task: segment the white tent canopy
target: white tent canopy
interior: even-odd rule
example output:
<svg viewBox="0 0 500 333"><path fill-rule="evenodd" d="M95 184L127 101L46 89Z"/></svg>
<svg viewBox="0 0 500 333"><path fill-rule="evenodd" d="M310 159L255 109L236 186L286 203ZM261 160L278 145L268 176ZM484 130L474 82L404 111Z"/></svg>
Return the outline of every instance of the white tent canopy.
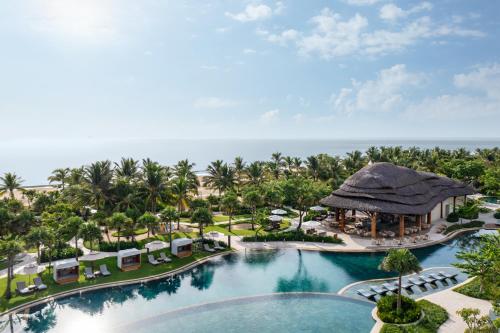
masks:
<svg viewBox="0 0 500 333"><path fill-rule="evenodd" d="M168 247L168 244L165 242L158 240L156 240L145 244L145 248L149 250L150 251L154 251L166 248Z"/></svg>
<svg viewBox="0 0 500 333"><path fill-rule="evenodd" d="M288 212L286 210L280 209L275 209L270 212L274 215L286 215Z"/></svg>
<svg viewBox="0 0 500 333"><path fill-rule="evenodd" d="M307 221L302 223L302 227L305 229L315 229L321 226L321 223L316 221Z"/></svg>
<svg viewBox="0 0 500 333"><path fill-rule="evenodd" d="M276 215L272 215L267 218L272 222L280 222L284 219L280 216Z"/></svg>
<svg viewBox="0 0 500 333"><path fill-rule="evenodd" d="M327 209L321 206L312 206L314 207L310 207L310 210L318 212L324 211Z"/></svg>

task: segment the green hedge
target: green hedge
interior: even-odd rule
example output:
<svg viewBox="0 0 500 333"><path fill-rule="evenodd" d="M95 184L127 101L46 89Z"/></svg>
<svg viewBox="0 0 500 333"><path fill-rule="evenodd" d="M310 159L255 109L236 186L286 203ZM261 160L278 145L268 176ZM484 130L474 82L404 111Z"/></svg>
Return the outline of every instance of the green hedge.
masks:
<svg viewBox="0 0 500 333"><path fill-rule="evenodd" d="M99 245L99 250L105 252L117 252L118 250L118 242L100 242ZM140 246L139 242L135 241L120 241L120 250L135 248L139 249L141 247Z"/></svg>
<svg viewBox="0 0 500 333"><path fill-rule="evenodd" d="M449 214L446 219L447 222L452 222L450 223L458 222L459 218L458 214L454 212L453 212L449 213Z"/></svg>
<svg viewBox="0 0 500 333"><path fill-rule="evenodd" d="M445 231L444 233L447 234L460 229L475 228L481 227L485 224L484 223L483 221L475 220L467 223L458 224L454 224L454 225L448 227Z"/></svg>
<svg viewBox="0 0 500 333"><path fill-rule="evenodd" d="M297 241L318 242L331 243L338 244L343 243L342 239L329 236L325 236L311 235L306 234L302 231L291 231L287 232L270 233L266 235L251 236L247 236L243 238L243 242L250 242L281 241Z"/></svg>
<svg viewBox="0 0 500 333"><path fill-rule="evenodd" d="M55 248L50 251L51 255L51 261L63 259L74 258L75 256L75 248L66 244L64 244L66 245L60 248ZM41 261L42 263L49 262L49 251L45 249L44 248L41 252ZM77 249L78 251L78 256L84 255L81 249Z"/></svg>
<svg viewBox="0 0 500 333"><path fill-rule="evenodd" d="M485 287L483 291L480 291L480 282L477 277L468 283L454 289L453 290L459 293L475 298L487 300L494 300L495 297L494 294L499 292L494 289L499 288L491 283L485 283Z"/></svg>
<svg viewBox="0 0 500 333"><path fill-rule="evenodd" d="M380 331L382 333L433 333L437 332L439 328L448 318L448 314L445 309L437 305L426 300L421 300L417 302L417 303L425 314L424 318L416 325L400 326L392 324L385 324Z"/></svg>
<svg viewBox="0 0 500 333"><path fill-rule="evenodd" d="M389 295L381 298L377 303L378 315L381 320L386 323L391 323L402 324L411 323L416 321L420 318L421 314L421 310L419 305L412 299L406 296L402 296L402 300L401 309L400 313L397 313L397 295Z"/></svg>

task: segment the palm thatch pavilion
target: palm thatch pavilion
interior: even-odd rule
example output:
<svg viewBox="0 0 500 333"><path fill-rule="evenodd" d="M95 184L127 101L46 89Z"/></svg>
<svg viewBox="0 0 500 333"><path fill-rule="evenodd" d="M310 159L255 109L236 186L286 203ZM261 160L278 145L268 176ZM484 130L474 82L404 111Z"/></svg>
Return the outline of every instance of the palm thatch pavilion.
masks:
<svg viewBox="0 0 500 333"><path fill-rule="evenodd" d="M399 234L402 238L405 234L405 218L415 221L420 231L425 223L427 228L431 223L433 214L439 214L440 218L445 218L450 212L452 206L454 212L457 198L466 201L466 196L475 193L471 187L451 179L427 172L420 172L404 167L385 162L381 163L374 163L363 168L350 177L336 190L330 195L321 200L321 204L335 209L337 222L339 221L340 229L344 231L346 220L346 211L351 210L354 215L357 210L370 217L370 229L372 238L377 238L377 224L382 216L391 215L399 220Z"/></svg>

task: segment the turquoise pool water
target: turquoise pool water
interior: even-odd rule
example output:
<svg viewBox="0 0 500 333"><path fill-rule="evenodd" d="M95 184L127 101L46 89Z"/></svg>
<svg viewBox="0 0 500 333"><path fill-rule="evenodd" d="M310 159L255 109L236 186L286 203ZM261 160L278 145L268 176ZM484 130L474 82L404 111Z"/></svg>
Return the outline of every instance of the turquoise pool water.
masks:
<svg viewBox="0 0 500 333"><path fill-rule="evenodd" d="M488 203L492 203L495 204L500 203L500 199L498 197L494 197L490 196L491 197L482 197L481 200Z"/></svg>
<svg viewBox="0 0 500 333"><path fill-rule="evenodd" d="M160 280L140 285L111 288L68 297L31 309L29 315L17 315L12 318L0 318L0 331L9 332L19 330L29 332L69 332L73 333L86 332L114 332L116 328L131 325L146 318L154 317L181 308L209 302L216 302L234 298L285 292L313 292L334 293L346 285L361 280L392 276L377 269L384 254L357 254L313 252L292 250L273 251L232 253L212 260L169 280ZM447 243L413 251L420 260L423 267L447 266L456 261L455 256L456 252L466 247L476 233L463 236ZM357 314L363 312L365 304L349 302L350 312L356 319L356 325L367 327L373 324L371 317ZM258 303L242 305L250 314L254 312L259 321L267 322L269 317L257 317ZM221 325L228 321L225 311L212 311L210 316L219 320ZM333 307L344 307L332 300ZM290 328L287 332L301 332ZM357 332L369 332L362 329ZM313 299L313 303L321 302Z"/></svg>

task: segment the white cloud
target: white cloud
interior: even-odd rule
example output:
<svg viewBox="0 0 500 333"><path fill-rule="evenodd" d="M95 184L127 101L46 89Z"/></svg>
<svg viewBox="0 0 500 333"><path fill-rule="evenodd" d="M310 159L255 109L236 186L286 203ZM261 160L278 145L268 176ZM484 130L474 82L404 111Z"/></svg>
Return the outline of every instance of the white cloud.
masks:
<svg viewBox="0 0 500 333"><path fill-rule="evenodd" d="M410 87L415 87L421 84L424 79L424 75L417 73L412 73L407 70L405 64L399 64L386 69L381 70L378 74L376 79L363 82L358 82L352 79L352 87L341 89L339 93L332 95L330 101L335 111L346 113L371 111L376 112L388 112L393 111L402 106L405 100L405 96Z"/></svg>
<svg viewBox="0 0 500 333"><path fill-rule="evenodd" d="M242 22L247 22L261 20L266 19L271 17L273 13L272 9L268 6L263 4L248 4L242 12L234 14L226 11L225 15L235 20Z"/></svg>
<svg viewBox="0 0 500 333"><path fill-rule="evenodd" d="M228 27L221 27L217 28L214 30L218 33L224 33L229 31L231 29Z"/></svg>
<svg viewBox="0 0 500 333"><path fill-rule="evenodd" d="M204 65L200 66L201 69L206 70L217 70L218 68L218 66L210 65Z"/></svg>
<svg viewBox="0 0 500 333"><path fill-rule="evenodd" d="M381 1L382 0L345 0L348 4L353 5L359 6L372 5L377 3Z"/></svg>
<svg viewBox="0 0 500 333"><path fill-rule="evenodd" d="M284 13L283 12L286 8L285 4L281 1L277 1L279 2L276 2L274 13L279 15L280 14Z"/></svg>
<svg viewBox="0 0 500 333"><path fill-rule="evenodd" d="M238 104L234 101L220 98L216 97L203 97L205 98L200 98L194 101L193 105L195 108L202 109L219 109L231 107L232 107Z"/></svg>
<svg viewBox="0 0 500 333"><path fill-rule="evenodd" d="M249 48L245 48L243 51L244 54L254 54L257 52L253 49Z"/></svg>
<svg viewBox="0 0 500 333"><path fill-rule="evenodd" d="M279 118L280 110L278 109L273 109L262 114L260 117L261 122L266 123L270 123L278 119Z"/></svg>
<svg viewBox="0 0 500 333"><path fill-rule="evenodd" d="M296 123L302 123L304 119L304 115L300 113L293 115L292 118Z"/></svg>
<svg viewBox="0 0 500 333"><path fill-rule="evenodd" d="M467 29L455 24L436 24L427 16L420 17L391 30L383 29L368 31L368 21L364 16L357 14L347 19L343 19L341 15L325 7L320 14L311 18L313 29L308 33L303 32L292 29L285 30L280 33L268 34L261 33L268 41L287 46L291 41L296 45L299 54L306 56L317 55L326 59L356 54L377 56L400 51L422 40L429 39L433 41L447 36L464 37L482 37L485 33L472 29ZM418 11L430 8L431 4L424 2L408 11Z"/></svg>
<svg viewBox="0 0 500 333"><path fill-rule="evenodd" d="M430 11L433 7L432 3L427 2L422 2L415 6L414 6L407 10L403 10L403 9L391 3L385 5L381 7L379 15L381 19L388 21L395 21L401 18L404 18L408 16L425 10ZM455 22L458 23L460 22Z"/></svg>
<svg viewBox="0 0 500 333"><path fill-rule="evenodd" d="M456 87L463 89L471 89L471 90L485 93L489 98L494 99L500 101L500 64L494 64L489 66L478 67L475 71L469 73L463 74L458 74L454 76L454 83Z"/></svg>

